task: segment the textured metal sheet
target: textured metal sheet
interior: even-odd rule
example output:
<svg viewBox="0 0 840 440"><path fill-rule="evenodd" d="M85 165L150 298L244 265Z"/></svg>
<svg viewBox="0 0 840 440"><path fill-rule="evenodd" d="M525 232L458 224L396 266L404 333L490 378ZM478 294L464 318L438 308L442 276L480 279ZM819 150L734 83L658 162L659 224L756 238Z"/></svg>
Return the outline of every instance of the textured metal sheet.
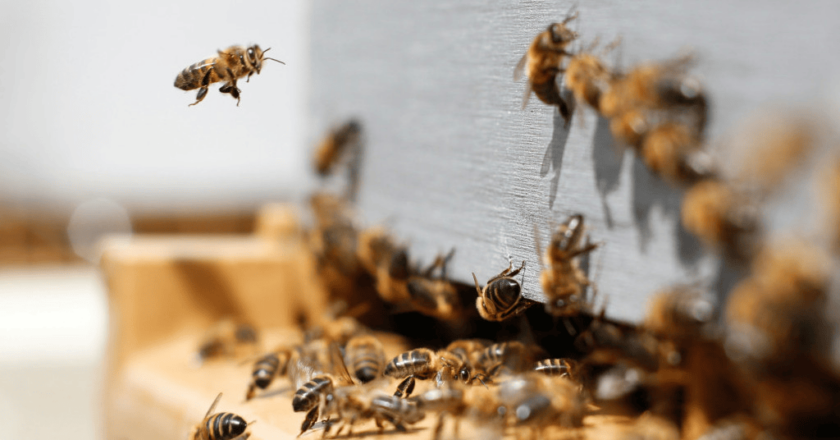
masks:
<svg viewBox="0 0 840 440"><path fill-rule="evenodd" d="M361 117L368 133L359 206L369 224L387 220L421 260L430 261L435 253L458 248L450 270L456 280L470 283L473 270L482 282L508 265L508 259L528 261L524 285L526 297L541 298L533 226L539 226L543 247L552 227L576 211L585 214L593 240L604 243L587 264L611 317L634 321L642 317L646 297L658 288L674 282L699 282L715 289L721 284L719 263L679 226L680 192L657 180L635 157L615 144L605 122L589 111L576 114L570 130L565 130L557 112L533 98L525 111L520 110L524 84L512 82L512 70L534 36L550 22L562 19L572 2L468 1L429 1L417 2L317 0L313 3L311 38L311 92L308 134L313 142L328 125L352 114ZM581 2L576 27L585 43L598 36L603 43L621 35L624 45L609 58L626 66L639 61L672 57L691 46L699 58L696 68L712 99L711 138L720 135L751 110L769 101L800 100L817 94L840 69L840 51L840 3L822 0L808 3L650 0L629 2L614 0Z"/></svg>

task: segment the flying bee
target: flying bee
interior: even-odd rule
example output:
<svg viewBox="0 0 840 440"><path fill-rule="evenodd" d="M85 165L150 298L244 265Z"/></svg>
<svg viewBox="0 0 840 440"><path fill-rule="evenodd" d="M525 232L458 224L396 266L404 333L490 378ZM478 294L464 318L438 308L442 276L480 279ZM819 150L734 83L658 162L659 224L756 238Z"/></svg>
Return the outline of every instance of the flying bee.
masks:
<svg viewBox="0 0 840 440"><path fill-rule="evenodd" d="M199 103L204 99L208 91L208 86L213 83L224 81L225 83L220 89L220 93L229 93L239 104L241 91L237 86L237 80L246 77L246 83L254 73L259 74L261 70L263 60L271 60L285 65L283 61L263 56L270 48L263 51L257 44L249 47L239 46L232 46L227 49L218 51L218 57L210 58L191 65L178 74L174 83L175 87L187 91L199 88L196 102L188 105L192 106Z"/></svg>
<svg viewBox="0 0 840 440"><path fill-rule="evenodd" d="M560 358L554 358L550 359L544 359L537 362L532 370L550 376L555 376L565 378L573 381L577 381L580 372L578 363L572 359Z"/></svg>
<svg viewBox="0 0 840 440"><path fill-rule="evenodd" d="M219 394L211 405L201 423L195 426L192 431L190 437L191 440L232 440L236 439L245 440L249 439L250 433L245 432L248 426L256 422L254 421L246 423L244 419L236 414L223 412L219 413L211 414L222 397L222 393Z"/></svg>
<svg viewBox="0 0 840 440"><path fill-rule="evenodd" d="M286 374L287 368L292 355L292 350L286 347L282 347L259 358L254 364L252 372L252 380L246 393L246 401L250 400L255 397L257 389L265 390L272 382L275 378Z"/></svg>
<svg viewBox="0 0 840 440"><path fill-rule="evenodd" d="M332 130L329 134L319 145L316 150L314 159L315 169L319 176L324 177L332 173L336 164L341 160L344 153L348 152L352 155L360 142L362 128L360 123L354 119L351 120L340 126Z"/></svg>
<svg viewBox="0 0 840 440"><path fill-rule="evenodd" d="M362 383L367 383L382 376L385 365L385 355L382 343L375 337L371 335L357 336L350 339L345 348L345 362L352 374Z"/></svg>
<svg viewBox="0 0 840 440"><path fill-rule="evenodd" d="M295 412L307 412L301 427L301 434L310 429L318 419L320 411L324 409L327 402L327 397L332 394L337 387L350 385L354 384L345 364L338 345L334 342L329 344L326 365L315 362L305 356L299 356L296 362L293 377L297 390L292 401L292 407Z"/></svg>
<svg viewBox="0 0 840 440"><path fill-rule="evenodd" d="M446 265L454 254L454 249L444 257L438 256L428 269L418 275L409 278L406 287L413 308L420 313L443 320L452 320L462 315L462 308L456 287L448 281L446 274ZM439 270L439 275L433 278L434 270Z"/></svg>
<svg viewBox="0 0 840 440"><path fill-rule="evenodd" d="M425 380L435 377L438 386L450 378L469 382L473 379L468 372L464 374L465 365L460 357L444 350L437 352L424 348L420 348L405 352L392 359L385 368L384 375L400 379L404 379L398 386L394 396L399 397L409 397L415 388L416 379Z"/></svg>
<svg viewBox="0 0 840 440"><path fill-rule="evenodd" d="M257 348L258 340L257 333L252 325L244 323L237 323L230 319L223 319L212 327L207 333L199 346L197 357L199 365L210 359L222 357L234 357L245 352L251 352Z"/></svg>
<svg viewBox="0 0 840 440"><path fill-rule="evenodd" d="M613 74L604 64L600 58L612 50L621 42L619 38L605 48L597 55L593 53L594 49L598 44L597 38L583 52L575 54L570 59L564 77L566 87L571 90L577 102L584 102L600 113L600 102L602 93L608 88Z"/></svg>
<svg viewBox="0 0 840 440"><path fill-rule="evenodd" d="M586 275L580 268L577 258L587 254L597 248L599 244L587 243L582 243L585 231L583 215L579 214L571 215L553 234L544 256L545 269L541 273L540 280L544 293L547 297L546 312L554 316L568 317L575 316L582 312L587 312L592 307L586 294L591 282ZM538 235L536 233L538 253L540 252Z"/></svg>
<svg viewBox="0 0 840 440"><path fill-rule="evenodd" d="M568 128L571 118L571 112L568 104L563 98L557 82L557 75L565 71L562 65L565 58L571 54L566 51L567 46L577 38L577 33L565 26L571 21L577 18L578 14L576 12L567 16L562 22L550 24L546 30L537 35L526 53L517 64L514 71L514 81L518 81L525 75L528 79L528 84L525 91L522 108L526 107L532 91L546 104L557 106Z"/></svg>
<svg viewBox="0 0 840 440"><path fill-rule="evenodd" d="M759 214L755 203L734 188L719 180L707 179L696 184L687 190L683 199L681 210L681 217L684 228L693 234L708 245L723 250L725 255L738 261L747 260L756 251L760 232Z"/></svg>
<svg viewBox="0 0 840 440"><path fill-rule="evenodd" d="M477 278L473 272L473 276L477 293L476 308L483 319L490 321L502 321L520 314L537 303L522 296L521 285L514 278L525 266L525 260L517 270L512 270L512 263L503 271L489 280L483 289L479 285Z"/></svg>

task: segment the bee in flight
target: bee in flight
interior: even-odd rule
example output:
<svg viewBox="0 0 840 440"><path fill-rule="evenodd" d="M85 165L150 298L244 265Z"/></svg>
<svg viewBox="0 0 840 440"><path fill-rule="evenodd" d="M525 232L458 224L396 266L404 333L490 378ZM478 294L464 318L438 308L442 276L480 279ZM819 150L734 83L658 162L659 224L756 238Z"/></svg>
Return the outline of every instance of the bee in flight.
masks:
<svg viewBox="0 0 840 440"><path fill-rule="evenodd" d="M237 107L239 103L241 90L237 87L237 80L244 77L248 83L253 73L260 74L263 60L272 60L285 65L282 61L263 56L270 48L263 51L257 44L249 47L239 46L232 46L227 49L218 51L218 56L195 63L181 71L176 78L174 83L175 87L186 91L199 89L195 102L188 106L196 105L205 98L210 84L223 81L226 83L219 89L220 93L228 93L237 100Z"/></svg>

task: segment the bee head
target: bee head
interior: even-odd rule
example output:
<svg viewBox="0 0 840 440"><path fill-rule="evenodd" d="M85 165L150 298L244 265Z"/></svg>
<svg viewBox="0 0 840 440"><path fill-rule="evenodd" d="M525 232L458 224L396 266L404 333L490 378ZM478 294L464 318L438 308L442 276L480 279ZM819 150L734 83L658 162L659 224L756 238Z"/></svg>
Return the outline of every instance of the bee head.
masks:
<svg viewBox="0 0 840 440"><path fill-rule="evenodd" d="M263 56L272 48L268 48L263 51L259 46L255 44L247 49L247 55L250 62L254 67L258 75L261 70L263 60L271 60L285 65L285 63L279 60L272 58Z"/></svg>
<svg viewBox="0 0 840 440"><path fill-rule="evenodd" d="M569 43L577 38L577 33L573 31L566 27L564 23L552 23L547 30L553 44L558 45L564 45Z"/></svg>

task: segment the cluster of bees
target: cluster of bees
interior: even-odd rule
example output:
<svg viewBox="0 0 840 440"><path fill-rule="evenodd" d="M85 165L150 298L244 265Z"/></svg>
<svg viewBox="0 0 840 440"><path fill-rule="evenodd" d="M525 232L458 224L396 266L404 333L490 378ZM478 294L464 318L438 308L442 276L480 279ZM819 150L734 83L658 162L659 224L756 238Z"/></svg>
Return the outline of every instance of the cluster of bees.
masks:
<svg viewBox="0 0 840 440"><path fill-rule="evenodd" d="M320 277L335 303L346 305L322 326L306 326L302 343L282 345L254 360L251 380L245 391L246 401L255 398L282 376L294 384L293 411L304 413L301 435L323 424L323 435L352 435L355 426L367 422L405 432L428 415L436 417L432 437L443 437L448 419L457 438L460 422L469 422L477 435L492 438L529 433L535 438L564 434L626 439L675 439L736 440L840 437L840 376L830 357L834 324L826 311L840 253L840 156L831 156L815 187L825 203L825 232L811 239L767 237L761 223L759 203L772 193L817 148L811 125L793 118L774 125L774 136L755 141L768 157L785 159L753 164L739 175L726 176L714 167L702 148L708 108L701 84L686 72L691 56L619 70L609 68L601 58L615 43L595 55L596 42L576 53L569 48L579 36L567 26L577 14L540 32L515 70L515 78L527 76L526 102L532 91L570 122L575 105L567 101L558 79L562 73L574 103L587 105L608 121L614 137L634 150L655 175L686 190L682 215L684 226L745 271L722 309L695 285L676 285L652 296L646 318L639 326L612 322L593 310L591 282L580 268L580 258L599 248L587 238L583 215L573 214L557 227L545 249L539 282L547 299L543 310L557 322L575 319L576 326L554 328L574 340L570 348L537 342L525 333L494 341L496 334L468 335L410 349L388 359L381 336L388 326L362 316L381 305L389 313L419 313L443 322L476 318L503 324L511 318L539 313L536 302L523 297L519 275L526 267L512 264L481 286L474 274L474 289L448 280L446 268L454 250L424 266L411 260L407 247L381 226L360 228L351 207L363 138L361 124L355 120L334 129L316 151L315 167L320 176L332 175L344 163L349 163L351 184L343 197L320 193L309 200L315 224L307 234ZM213 406L196 430L195 440L230 440L244 435L248 424L240 417L226 413L211 414ZM221 343L207 341L199 353L204 358L232 352ZM584 419L614 415L611 431L584 425ZM250 344L247 332L227 329L229 345Z"/></svg>

